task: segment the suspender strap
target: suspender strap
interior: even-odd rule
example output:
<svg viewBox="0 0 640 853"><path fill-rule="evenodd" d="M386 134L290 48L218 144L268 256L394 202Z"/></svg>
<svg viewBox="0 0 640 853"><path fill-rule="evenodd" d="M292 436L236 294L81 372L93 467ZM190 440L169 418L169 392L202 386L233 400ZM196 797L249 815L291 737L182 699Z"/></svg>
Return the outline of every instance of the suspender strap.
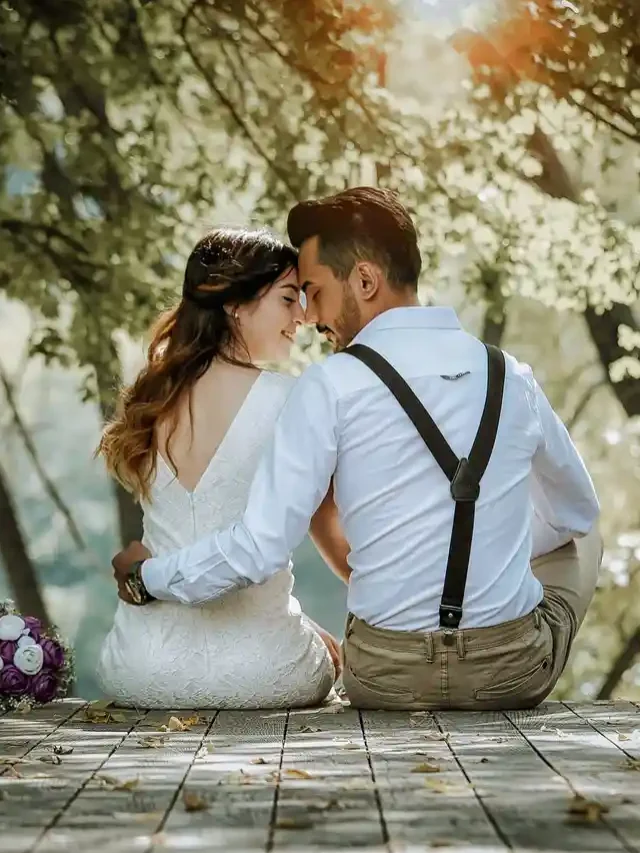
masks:
<svg viewBox="0 0 640 853"><path fill-rule="evenodd" d="M357 358L372 370L389 389L410 419L450 483L450 490L455 506L453 526L440 611L440 628L458 629L462 615L462 607L468 571L475 516L475 505L480 493L480 483L492 454L498 428L504 390L505 370L504 355L500 349L485 344L488 357L488 373L487 394L479 428L468 457L458 458L421 402L401 375L376 351L362 344L354 344L342 351Z"/></svg>

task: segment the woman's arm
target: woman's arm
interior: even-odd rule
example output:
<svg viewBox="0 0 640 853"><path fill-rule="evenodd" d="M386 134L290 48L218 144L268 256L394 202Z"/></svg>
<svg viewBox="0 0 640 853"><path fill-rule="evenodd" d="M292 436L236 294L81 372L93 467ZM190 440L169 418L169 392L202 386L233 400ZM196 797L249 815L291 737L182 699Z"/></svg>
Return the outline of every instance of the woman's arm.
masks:
<svg viewBox="0 0 640 853"><path fill-rule="evenodd" d="M334 573L348 585L352 570L347 561L347 557L350 551L350 546L344 536L333 494L333 481L332 479L328 492L312 518L310 526L309 534L321 556Z"/></svg>

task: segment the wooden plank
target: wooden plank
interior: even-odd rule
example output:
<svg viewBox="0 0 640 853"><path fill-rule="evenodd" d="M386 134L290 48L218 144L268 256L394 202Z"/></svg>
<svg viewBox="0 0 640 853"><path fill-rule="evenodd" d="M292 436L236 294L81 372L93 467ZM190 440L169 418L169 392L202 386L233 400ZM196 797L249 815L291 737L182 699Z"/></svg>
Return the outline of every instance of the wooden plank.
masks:
<svg viewBox="0 0 640 853"><path fill-rule="evenodd" d="M219 850L251 853L267 850L277 787L277 774L280 766L287 711L221 711L204 741L202 749L186 774L184 789L188 795L202 798L208 807L200 811L187 812L181 790L177 795L155 839L157 851L208 851ZM265 764L253 764L260 758Z"/></svg>
<svg viewBox="0 0 640 853"><path fill-rule="evenodd" d="M546 764L513 724L501 713L456 712L435 714L440 726L449 736L449 745L468 778L488 815L509 847L515 851L542 850L586 852L618 851L625 848L605 826L567 826L568 807L574 793L565 779Z"/></svg>
<svg viewBox="0 0 640 853"><path fill-rule="evenodd" d="M30 736L27 740L31 745L24 761L15 766L19 776L5 774L1 781L4 795L0 803L0 849L10 850L15 853L32 849L48 826L53 825L82 786L88 774L121 740L133 721L94 727L93 737L87 730L89 725L79 712L83 703L67 702L63 704L56 703L49 711L42 709L33 710L33 714L52 721L52 729L47 736L33 743ZM54 757L54 746L66 753L72 748L72 753ZM51 764L52 760L60 760L60 765ZM33 722L37 728L41 724Z"/></svg>
<svg viewBox="0 0 640 853"><path fill-rule="evenodd" d="M433 715L427 712L362 712L365 734L387 833L392 850L423 850L440 847L458 851L481 850L485 853L502 853L506 848L482 808L473 790L455 758Z"/></svg>
<svg viewBox="0 0 640 853"><path fill-rule="evenodd" d="M612 834L620 848L630 851L638 851L640 844L640 773L628 771L623 762L624 757L617 745L594 729L587 720L581 718L560 702L525 713L510 712L506 715L540 757L557 773L563 777L573 793L610 809L609 813L603 815L590 827L595 837L606 830ZM611 837L607 849L615 849Z"/></svg>
<svg viewBox="0 0 640 853"><path fill-rule="evenodd" d="M298 711L291 713L286 734L274 826L273 850L346 851L354 847L374 851L386 850L384 830L360 716L357 711L336 706L340 713L322 714Z"/></svg>
<svg viewBox="0 0 640 853"><path fill-rule="evenodd" d="M54 833L49 833L49 845L36 853L52 853L72 846L79 850L101 849L101 853L127 853L134 845L136 850L150 850L163 822L217 712L181 711L155 711L145 714L103 764L60 819ZM161 731L161 726L169 723L172 717L182 720L192 718L198 721L183 731Z"/></svg>
<svg viewBox="0 0 640 853"><path fill-rule="evenodd" d="M51 735L70 718L87 704L80 700L64 700L37 707L27 713L13 711L4 715L0 724L0 756L7 757L23 758L34 748ZM0 775L7 773L7 767L3 765L0 769Z"/></svg>
<svg viewBox="0 0 640 853"><path fill-rule="evenodd" d="M615 702L568 702L562 703L579 717L586 720L594 729L604 736L620 749L625 756L635 761L640 760L640 712L634 703L625 701Z"/></svg>

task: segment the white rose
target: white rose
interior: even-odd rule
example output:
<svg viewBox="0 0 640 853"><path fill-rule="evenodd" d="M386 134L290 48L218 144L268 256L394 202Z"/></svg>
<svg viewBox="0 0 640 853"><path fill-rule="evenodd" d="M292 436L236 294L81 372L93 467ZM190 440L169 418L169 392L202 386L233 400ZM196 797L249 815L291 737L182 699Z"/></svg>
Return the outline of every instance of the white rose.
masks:
<svg viewBox="0 0 640 853"><path fill-rule="evenodd" d="M17 644L18 648L29 646L36 645L35 639L30 636L24 635L19 638Z"/></svg>
<svg viewBox="0 0 640 853"><path fill-rule="evenodd" d="M21 636L22 632L26 627L24 620L20 617L15 615L5 615L0 618L0 640L16 641Z"/></svg>
<svg viewBox="0 0 640 853"><path fill-rule="evenodd" d="M41 671L43 664L43 651L40 646L35 644L21 647L16 650L13 662L16 667L26 675L35 675Z"/></svg>

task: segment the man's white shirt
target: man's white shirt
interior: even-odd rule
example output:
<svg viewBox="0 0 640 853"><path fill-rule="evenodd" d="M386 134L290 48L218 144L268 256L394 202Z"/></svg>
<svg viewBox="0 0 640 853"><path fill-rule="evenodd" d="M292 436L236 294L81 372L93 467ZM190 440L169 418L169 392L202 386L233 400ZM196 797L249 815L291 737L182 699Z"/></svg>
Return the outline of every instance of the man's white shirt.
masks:
<svg viewBox="0 0 640 853"><path fill-rule="evenodd" d="M371 625L398 630L436 630L455 508L446 478L401 407L374 373L350 355L338 353L307 369L293 387L256 474L242 521L169 555L148 560L143 564L143 579L149 591L159 599L199 604L237 588L262 581L288 565L291 553L301 542L333 476L335 500L351 551L348 610ZM530 570L530 559L588 533L600 513L594 487L577 450L528 367L507 354L505 388L497 440L482 482L478 501L461 627L484 627L515 619L532 611L542 598L543 589ZM453 309L437 307L395 308L376 317L354 339L380 352L408 381L458 457L468 455L478 428L486 396L487 356L481 341L463 331Z"/></svg>

